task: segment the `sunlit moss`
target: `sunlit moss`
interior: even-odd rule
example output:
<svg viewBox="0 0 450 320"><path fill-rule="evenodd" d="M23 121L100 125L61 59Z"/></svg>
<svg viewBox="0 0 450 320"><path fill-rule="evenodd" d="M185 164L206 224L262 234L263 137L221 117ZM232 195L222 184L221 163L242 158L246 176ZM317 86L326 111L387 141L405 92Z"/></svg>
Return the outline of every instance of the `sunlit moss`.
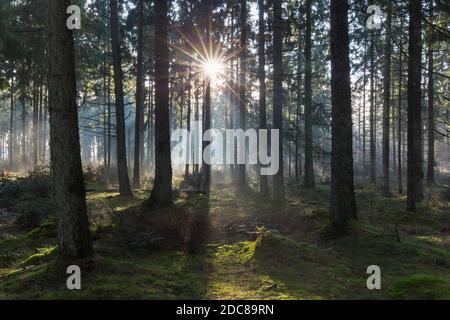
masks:
<svg viewBox="0 0 450 320"><path fill-rule="evenodd" d="M449 281L439 277L421 274L411 275L400 279L393 284L389 291L390 297L397 299L441 299L446 300L450 299L450 283Z"/></svg>

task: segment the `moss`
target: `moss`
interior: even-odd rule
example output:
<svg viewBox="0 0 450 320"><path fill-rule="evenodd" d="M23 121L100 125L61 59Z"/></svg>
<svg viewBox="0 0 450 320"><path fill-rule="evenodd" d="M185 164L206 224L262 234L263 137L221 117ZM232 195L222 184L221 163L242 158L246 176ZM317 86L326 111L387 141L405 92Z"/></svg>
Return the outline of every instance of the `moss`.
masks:
<svg viewBox="0 0 450 320"><path fill-rule="evenodd" d="M39 248L37 253L32 255L24 260L21 264L22 267L25 267L33 265L38 265L51 260L56 256L57 252L57 246L52 247Z"/></svg>
<svg viewBox="0 0 450 320"><path fill-rule="evenodd" d="M328 186L318 186L317 190L310 190L295 186L288 194L288 205L283 208L277 207L250 194L236 197L233 189L226 187L211 190L211 195L180 193L172 209L186 212L190 215L207 214L205 225L210 223L214 232L201 243L206 250L195 252L175 248L154 252L144 249L126 250L117 240L121 221L133 223L137 207L148 195L148 191L136 191L134 197L124 198L113 192L88 192L88 204L93 231L109 227L110 232L95 232L94 245L98 258L82 262L82 291L68 291L65 284L67 274L56 270L52 259L55 251L54 223L0 242L0 299L244 299L384 299L388 298L401 299L420 298L439 299L448 298L448 270L450 255L446 249L448 234L439 232L447 222L448 205L434 199L421 205L418 214L413 217L404 213L404 197L397 196L385 200L374 187L364 187L357 191L359 214L358 224L351 233L339 238L321 238L320 231L328 221ZM366 267L377 263L382 269L382 290L366 290ZM224 227L234 222L245 227L248 233L233 233ZM387 235L396 222L399 226L400 242ZM279 211L283 211L282 219L269 220ZM265 224L265 228L254 229Z"/></svg>
<svg viewBox="0 0 450 320"><path fill-rule="evenodd" d="M447 280L440 277L421 274L416 274L410 276L404 277L395 282L389 290L389 297L396 299L450 299L450 282Z"/></svg>

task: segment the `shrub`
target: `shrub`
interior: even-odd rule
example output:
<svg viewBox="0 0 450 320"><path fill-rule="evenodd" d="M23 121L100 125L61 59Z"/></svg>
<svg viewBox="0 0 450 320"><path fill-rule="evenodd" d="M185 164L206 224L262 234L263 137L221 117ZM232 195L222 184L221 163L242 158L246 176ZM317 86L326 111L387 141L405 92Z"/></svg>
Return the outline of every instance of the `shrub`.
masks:
<svg viewBox="0 0 450 320"><path fill-rule="evenodd" d="M15 223L21 227L28 230L39 226L41 222L54 212L51 191L52 185L50 176L48 170L44 169L37 171L28 173L24 175L16 176L9 175L0 180L0 207L8 207L17 212L18 216Z"/></svg>

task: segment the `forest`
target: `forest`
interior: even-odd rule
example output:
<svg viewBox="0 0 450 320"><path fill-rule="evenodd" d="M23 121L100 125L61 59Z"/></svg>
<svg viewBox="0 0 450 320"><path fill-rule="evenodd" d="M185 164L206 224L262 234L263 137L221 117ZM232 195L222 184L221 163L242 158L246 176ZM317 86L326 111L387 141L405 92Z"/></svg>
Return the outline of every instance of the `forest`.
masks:
<svg viewBox="0 0 450 320"><path fill-rule="evenodd" d="M0 0L0 300L144 299L149 300L374 300L450 300L450 4L443 0L190 0Z"/></svg>

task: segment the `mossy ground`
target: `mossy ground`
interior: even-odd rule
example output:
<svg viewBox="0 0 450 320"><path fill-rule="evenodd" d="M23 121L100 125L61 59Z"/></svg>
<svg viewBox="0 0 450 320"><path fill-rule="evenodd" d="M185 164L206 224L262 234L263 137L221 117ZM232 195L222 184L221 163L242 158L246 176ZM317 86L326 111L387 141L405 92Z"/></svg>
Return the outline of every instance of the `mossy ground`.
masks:
<svg viewBox="0 0 450 320"><path fill-rule="evenodd" d="M66 273L55 265L56 242L49 222L41 228L27 234L18 232L14 237L0 241L0 298L5 299L133 299L418 299L449 299L450 285L450 204L433 196L439 192L430 192L427 200L422 203L416 213L404 213L405 199L400 194L386 199L372 187L360 187L356 190L360 221L347 236L336 239L324 238L322 232L328 221L328 186L319 186L314 190L308 190L294 185L290 187L286 206L276 206L252 193L236 193L230 186L216 185L209 196L179 194L174 207L207 214L208 233L202 244L203 250L194 252L181 248L166 250L129 249L117 242L117 217L129 215L149 194L145 191L138 191L133 198L123 198L113 191L90 191L87 197L96 254L94 258L80 262L82 269L82 290L70 291L66 289ZM379 265L382 273L382 290L368 290L366 268L370 265Z"/></svg>

